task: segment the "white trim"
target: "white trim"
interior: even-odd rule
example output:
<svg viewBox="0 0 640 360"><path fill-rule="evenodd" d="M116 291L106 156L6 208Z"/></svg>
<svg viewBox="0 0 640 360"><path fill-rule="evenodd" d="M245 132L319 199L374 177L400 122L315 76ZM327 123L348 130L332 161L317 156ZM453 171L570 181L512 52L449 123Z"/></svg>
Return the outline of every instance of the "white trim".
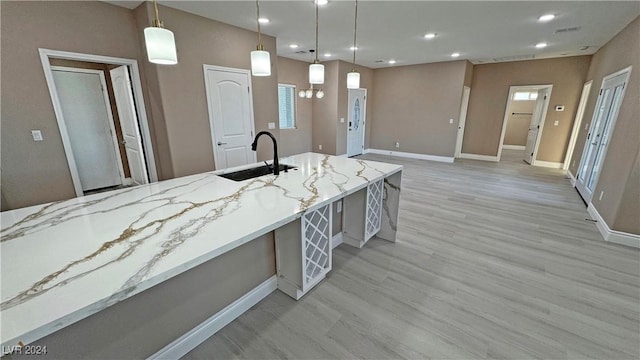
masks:
<svg viewBox="0 0 640 360"><path fill-rule="evenodd" d="M572 186L575 187L576 181L575 175L569 170L567 168L567 175L568 175Z"/></svg>
<svg viewBox="0 0 640 360"><path fill-rule="evenodd" d="M344 158L348 157L346 153L345 154L337 155L335 156L340 157L344 157ZM364 155L364 150L363 153ZM358 155L353 155L356 156Z"/></svg>
<svg viewBox="0 0 640 360"><path fill-rule="evenodd" d="M64 123L64 117L54 81L50 62L50 58L84 61L130 66L132 80L132 84L138 119L142 134L144 146L144 153L147 164L148 176L150 182L157 182L158 179L153 149L146 112L137 60L70 52L39 48L40 58L55 114L72 180L76 196L84 196L81 185L76 163L73 154L67 129Z"/></svg>
<svg viewBox="0 0 640 360"><path fill-rule="evenodd" d="M509 145L503 144L503 151L504 149L511 150L525 150L526 148L525 146L519 145Z"/></svg>
<svg viewBox="0 0 640 360"><path fill-rule="evenodd" d="M208 116L210 128L210 132L212 143L212 149L214 157L215 167L217 170L222 162L219 160L215 137L214 122L213 124L214 118L212 106L210 99L211 90L209 86L208 75L208 70L245 74L248 78L249 96L249 110L251 126L251 137L255 136L256 133L255 126L253 96L251 70L203 64L204 79L205 85L205 94L207 102ZM257 152L253 151L253 162L257 162Z"/></svg>
<svg viewBox="0 0 640 360"><path fill-rule="evenodd" d="M558 169L562 169L564 164L562 163L554 162L550 162L537 160L533 160L531 165L540 167L553 168Z"/></svg>
<svg viewBox="0 0 640 360"><path fill-rule="evenodd" d="M539 127L535 145L533 151L532 162L534 161L537 155L539 145L543 130L550 101L553 84L548 84L546 85L532 85L514 86L510 86L509 94L507 100L499 144L497 156L498 162L501 157L506 130L509 117L510 102L515 92L520 90L529 89L534 89L539 90L548 89L547 98L542 100L544 101L541 113L542 118L539 123Z"/></svg>
<svg viewBox="0 0 640 360"><path fill-rule="evenodd" d="M567 170L569 168L572 157L577 139L583 119L591 88L593 81L594 80L590 80L583 85L583 90L579 102L578 108L577 108L569 143L568 144L564 161L563 169Z"/></svg>
<svg viewBox="0 0 640 360"><path fill-rule="evenodd" d="M461 154L462 150L463 140L467 114L471 88L467 86L463 86L463 93L461 101L461 109L458 122L458 126L459 128L457 132L456 142L456 146L454 154L454 158L459 158Z"/></svg>
<svg viewBox="0 0 640 360"><path fill-rule="evenodd" d="M331 245L332 249L336 248L338 246L343 243L343 233L341 232L332 236L332 241Z"/></svg>
<svg viewBox="0 0 640 360"><path fill-rule="evenodd" d="M586 210L592 218L592 219L596 220L596 225L599 231L603 237L605 241L616 243L637 248L640 248L640 235L630 233L622 232L610 229L608 225L600 215L591 202Z"/></svg>
<svg viewBox="0 0 640 360"><path fill-rule="evenodd" d="M494 162L498 162L499 157L497 156L483 155L475 154L461 153L459 158L468 159L477 160Z"/></svg>
<svg viewBox="0 0 640 360"><path fill-rule="evenodd" d="M192 329L157 352L148 357L148 359L177 359L182 357L234 320L277 289L277 276L274 275L226 307Z"/></svg>
<svg viewBox="0 0 640 360"><path fill-rule="evenodd" d="M414 153L394 151L375 149L370 148L363 151L363 154L368 153L383 155L387 155L399 157L418 159L425 160L441 162L451 163L455 162L453 157L448 157L432 155Z"/></svg>

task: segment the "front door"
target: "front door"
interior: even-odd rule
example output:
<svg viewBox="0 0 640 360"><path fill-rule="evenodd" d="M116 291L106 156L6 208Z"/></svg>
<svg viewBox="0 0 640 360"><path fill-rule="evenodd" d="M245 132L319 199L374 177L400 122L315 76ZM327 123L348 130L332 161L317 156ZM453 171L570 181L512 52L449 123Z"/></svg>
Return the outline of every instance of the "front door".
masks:
<svg viewBox="0 0 640 360"><path fill-rule="evenodd" d="M131 83L127 66L121 66L110 71L115 100L124 141L124 145L132 179L135 184L143 184L148 183L147 169L146 166L136 110L132 90Z"/></svg>
<svg viewBox="0 0 640 360"><path fill-rule="evenodd" d="M347 150L347 156L349 157L362 154L364 147L364 130L366 115L366 89L349 89L348 107L348 127Z"/></svg>
<svg viewBox="0 0 640 360"><path fill-rule="evenodd" d="M103 73L96 70L92 70L52 67L53 76L73 154L83 191L121 185L123 177L122 165L115 135L113 120L108 103L108 96L106 92L106 84Z"/></svg>
<svg viewBox="0 0 640 360"><path fill-rule="evenodd" d="M614 126L622 100L626 83L628 78L628 72L624 72L620 74L604 80L600 92L595 108L591 125L586 140L582 158L578 172L576 187L581 195L588 204L591 201L598 179Z"/></svg>
<svg viewBox="0 0 640 360"><path fill-rule="evenodd" d="M212 135L213 149L216 169L220 169L244 165L256 162L256 155L250 146L253 140L254 129L253 124L253 113L250 83L250 74L248 70L222 68L205 65L205 77L207 97Z"/></svg>

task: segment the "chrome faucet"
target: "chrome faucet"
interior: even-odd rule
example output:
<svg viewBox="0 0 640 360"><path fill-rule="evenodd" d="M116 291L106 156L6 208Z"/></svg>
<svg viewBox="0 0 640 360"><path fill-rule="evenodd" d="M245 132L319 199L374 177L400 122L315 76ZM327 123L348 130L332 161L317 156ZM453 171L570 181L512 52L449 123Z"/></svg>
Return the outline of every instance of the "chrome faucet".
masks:
<svg viewBox="0 0 640 360"><path fill-rule="evenodd" d="M251 145L251 149L255 152L257 148L257 143L260 136L264 135L268 135L272 140L273 144L273 151L274 155L273 168L273 174L275 175L279 175L279 162L277 148L277 143L276 139L270 132L266 131L261 131L256 135L254 140L252 144Z"/></svg>

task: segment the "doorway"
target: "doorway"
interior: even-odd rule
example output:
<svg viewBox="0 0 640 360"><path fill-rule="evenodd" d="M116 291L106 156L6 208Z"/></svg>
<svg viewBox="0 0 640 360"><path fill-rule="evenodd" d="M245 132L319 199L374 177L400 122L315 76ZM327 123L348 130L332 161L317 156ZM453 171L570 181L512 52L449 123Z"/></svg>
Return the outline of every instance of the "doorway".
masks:
<svg viewBox="0 0 640 360"><path fill-rule="evenodd" d="M603 165L609 143L623 98L626 87L631 71L631 66L616 73L606 76L603 80L597 101L595 106L591 123L586 139L581 161L578 171L576 182L576 188L585 201L585 202L590 203L593 197L593 192L596 188L601 169Z"/></svg>
<svg viewBox="0 0 640 360"><path fill-rule="evenodd" d="M210 65L204 65L204 75L213 149L215 168L220 169L245 165L256 162L256 152L251 150L250 145L253 141L254 129L254 121L251 82L251 76L249 70L219 67Z"/></svg>
<svg viewBox="0 0 640 360"><path fill-rule="evenodd" d="M76 196L83 196L85 192L100 188L118 186L124 184L140 184L158 180L152 146L143 98L139 72L136 60L43 49L39 49L41 61L52 101ZM105 79L107 84L120 82L117 92L118 96L105 95ZM83 67L63 65L58 64L65 61L71 64L80 62L88 66ZM91 121L86 123L77 119L86 115ZM125 133L119 134L121 128L127 130L126 138L119 139ZM97 65L106 67L96 73ZM106 68L119 69L114 73L109 72ZM117 74L123 75L121 79L116 79ZM137 148L137 153L128 150ZM89 179L93 176L102 180Z"/></svg>
<svg viewBox="0 0 640 360"><path fill-rule="evenodd" d="M501 160L503 149L516 150L519 152L517 156L526 163L532 165L536 165L535 159L537 154L551 95L552 85L531 85L527 86L511 86L507 102L498 152L498 159Z"/></svg>
<svg viewBox="0 0 640 360"><path fill-rule="evenodd" d="M464 86L462 99L461 106L461 112L460 112L458 128L456 142L455 154L455 158L459 158L461 155L462 146L463 142L464 132L470 94L470 87Z"/></svg>
<svg viewBox="0 0 640 360"><path fill-rule="evenodd" d="M122 185L125 180L122 157L118 149L118 141L116 134L114 120L109 103L106 80L103 72L98 70L53 66L52 70L56 89L67 129L83 192Z"/></svg>
<svg viewBox="0 0 640 360"><path fill-rule="evenodd" d="M362 154L364 149L364 142L366 118L366 99L367 89L361 89L349 89L348 102L348 119L347 150L347 157L350 157Z"/></svg>
<svg viewBox="0 0 640 360"><path fill-rule="evenodd" d="M567 147L565 158L563 165L563 170L569 170L571 160L577 138L583 119L584 113L590 92L592 84L592 79L584 84L582 92L576 114L569 143ZM584 130L587 130L586 126Z"/></svg>

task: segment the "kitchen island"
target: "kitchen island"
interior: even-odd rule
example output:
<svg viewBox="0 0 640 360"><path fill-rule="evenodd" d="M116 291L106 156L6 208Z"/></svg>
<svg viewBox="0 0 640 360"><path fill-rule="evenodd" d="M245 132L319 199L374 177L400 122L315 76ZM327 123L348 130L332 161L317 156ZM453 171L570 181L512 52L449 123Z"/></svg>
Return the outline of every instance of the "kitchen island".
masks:
<svg viewBox="0 0 640 360"><path fill-rule="evenodd" d="M275 232L276 241L288 242L305 237L305 228L290 236L292 223L307 221L307 227L321 231L308 223L319 217L306 215L322 210L330 226L332 212L324 210L334 202L344 198L344 229L352 225L362 229L366 224L348 224L348 215L370 212L357 206L363 197L375 199L367 192L372 184L382 184L378 214L373 213L372 218L379 217L378 230L373 234L394 242L402 166L310 153L280 159L281 163L296 166L294 170L237 182L217 176L237 169L200 174L47 204L2 213L1 251L2 299L0 310L3 352L20 342L28 344L213 259L267 233ZM296 280L286 279L292 268L289 260L278 259L278 287L297 299L322 278L315 278L296 291ZM359 247L372 235L364 229Z"/></svg>

